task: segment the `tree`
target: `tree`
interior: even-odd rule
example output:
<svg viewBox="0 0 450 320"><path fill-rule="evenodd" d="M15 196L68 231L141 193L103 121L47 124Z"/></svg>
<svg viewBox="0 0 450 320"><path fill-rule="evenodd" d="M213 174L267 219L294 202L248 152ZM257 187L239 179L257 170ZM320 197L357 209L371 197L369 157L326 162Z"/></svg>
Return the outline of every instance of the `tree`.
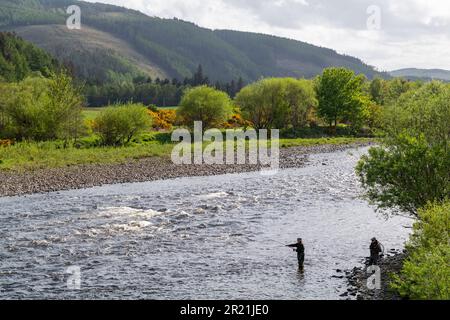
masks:
<svg viewBox="0 0 450 320"><path fill-rule="evenodd" d="M386 133L386 138L395 137L404 132L408 135L417 138L424 136L427 142L430 146L439 145L448 150L450 131L449 121L450 117L450 87L442 82L434 81L423 86L415 90L410 90L405 93L398 99L396 103L386 108L386 115L384 119L384 130Z"/></svg>
<svg viewBox="0 0 450 320"><path fill-rule="evenodd" d="M150 128L151 123L151 119L147 112L147 108L140 104L127 104L123 105L118 105L109 107L102 111L100 113L95 120L94 127L95 132L99 134L104 145L117 146L121 146L129 143L137 135Z"/></svg>
<svg viewBox="0 0 450 320"><path fill-rule="evenodd" d="M231 100L227 94L210 87L204 86L200 86L187 90L183 96L178 111L178 115L182 124L190 127L193 126L195 121L201 121L203 124L203 129L213 128L217 127L226 121L231 115L233 110Z"/></svg>
<svg viewBox="0 0 450 320"><path fill-rule="evenodd" d="M311 111L317 107L317 101L314 89L312 82L304 79L297 80L295 79L289 78L284 80L286 84L286 97L289 107L290 123L294 129L306 127L308 120Z"/></svg>
<svg viewBox="0 0 450 320"><path fill-rule="evenodd" d="M378 77L377 77L371 81L369 89L371 97L371 99L379 105L384 105L385 100L386 82L382 79Z"/></svg>
<svg viewBox="0 0 450 320"><path fill-rule="evenodd" d="M306 126L309 113L316 106L317 102L314 90L311 82L307 80L299 80L291 78L267 78L243 88L237 95L235 99L236 103L241 109L246 120L251 121L256 129L288 128L290 126L297 128Z"/></svg>
<svg viewBox="0 0 450 320"><path fill-rule="evenodd" d="M381 106L389 105L395 103L398 98L403 94L409 91L413 91L418 89L422 84L419 82L414 82L401 78L394 78L390 80L384 80L378 77L370 82L369 89L369 93L372 100Z"/></svg>
<svg viewBox="0 0 450 320"><path fill-rule="evenodd" d="M335 133L338 122L346 119L351 121L354 126L359 124L364 115L365 104L369 100L364 96L363 89L363 85L366 78L362 75L356 76L353 71L343 68L329 68L324 70L322 75L317 78L316 90L318 99L318 115L328 123Z"/></svg>
<svg viewBox="0 0 450 320"><path fill-rule="evenodd" d="M289 106L286 97L286 84L281 78L267 78L252 84L242 89L236 97L235 100L236 104L240 107L246 120L250 121L255 129L268 129L285 127L288 117L288 112Z"/></svg>
<svg viewBox="0 0 450 320"><path fill-rule="evenodd" d="M371 100L368 104L367 109L368 114L367 117L367 123L368 127L372 130L372 133L374 133L376 129L380 129L382 127L383 121L383 107L379 105L375 102Z"/></svg>
<svg viewBox="0 0 450 320"><path fill-rule="evenodd" d="M34 78L28 78L21 82L16 84L9 84L8 89L6 94L0 97L0 105L2 105L3 113L8 122L7 134L12 137L19 140L27 139L41 141L46 140L63 139L67 142L71 138L76 138L80 133L83 126L82 112L83 100L81 93L81 89L73 85L72 80L66 73L54 74L51 79L46 79L38 77Z"/></svg>
<svg viewBox="0 0 450 320"><path fill-rule="evenodd" d="M237 84L236 93L239 93L245 85L244 81L242 77L239 77Z"/></svg>
<svg viewBox="0 0 450 320"><path fill-rule="evenodd" d="M424 206L429 202L443 202L450 193L450 127L448 123L450 116L450 87L438 82L432 82L415 91L410 91L402 95L396 104L389 108L384 119L385 123L383 129L384 137L382 146L371 149L368 155L363 156L356 170L366 190L366 197L381 209L392 209L396 211L407 212L416 217L418 209Z"/></svg>
<svg viewBox="0 0 450 320"><path fill-rule="evenodd" d="M54 132L54 138L58 138L63 139L67 142L69 139L79 137L83 129L83 121L82 108L84 104L84 99L82 95L82 89L74 85L70 76L64 72L62 72L53 76L48 87L48 93L50 97L48 107L46 111L51 119L47 126L47 132Z"/></svg>
<svg viewBox="0 0 450 320"><path fill-rule="evenodd" d="M409 91L415 91L422 85L418 82L412 82L402 78L394 78L394 79L387 81L383 89L383 100L384 104L391 104L395 102L400 96Z"/></svg>
<svg viewBox="0 0 450 320"><path fill-rule="evenodd" d="M202 65L199 65L198 68L191 81L191 85L194 86L208 85L209 83L209 79L203 75L203 69Z"/></svg>

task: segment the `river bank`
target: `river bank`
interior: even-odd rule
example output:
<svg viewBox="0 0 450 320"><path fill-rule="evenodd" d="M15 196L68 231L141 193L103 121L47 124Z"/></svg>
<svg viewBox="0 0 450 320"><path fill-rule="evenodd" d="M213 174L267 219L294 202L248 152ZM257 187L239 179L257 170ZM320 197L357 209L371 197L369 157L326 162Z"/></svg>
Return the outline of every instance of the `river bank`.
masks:
<svg viewBox="0 0 450 320"><path fill-rule="evenodd" d="M367 272L368 264L363 267L358 268L356 267L352 270L345 271L349 286L347 292L341 296L344 297L355 298L359 300L402 300L401 296L396 292L390 288L391 275L400 273L403 266L403 263L407 256L403 250L403 252L392 250L388 255L379 261L379 266L381 270L381 290L372 290L368 288L367 283L370 276Z"/></svg>
<svg viewBox="0 0 450 320"><path fill-rule="evenodd" d="M51 168L25 172L18 172L0 171L0 196L13 196L93 187L102 185L163 180L182 177L203 176L208 176L257 171L261 169L259 165L174 165L168 157L152 157L119 164L103 164L81 165L62 168ZM371 145L371 142L358 142L344 145L323 145L285 148L280 150L280 168L295 168L302 167L308 162L308 155L320 153L329 153Z"/></svg>

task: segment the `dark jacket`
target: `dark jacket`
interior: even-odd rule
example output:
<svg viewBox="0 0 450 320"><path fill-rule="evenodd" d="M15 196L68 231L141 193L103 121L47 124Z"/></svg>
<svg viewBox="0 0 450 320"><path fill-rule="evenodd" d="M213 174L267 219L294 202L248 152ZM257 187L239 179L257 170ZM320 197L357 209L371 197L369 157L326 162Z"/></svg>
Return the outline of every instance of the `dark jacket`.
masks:
<svg viewBox="0 0 450 320"><path fill-rule="evenodd" d="M288 247L295 248L296 248L296 253L297 251L298 256L304 256L305 250L305 248L303 244L297 243L296 244L288 245Z"/></svg>
<svg viewBox="0 0 450 320"><path fill-rule="evenodd" d="M370 252L371 256L378 256L382 251L380 243L377 241L373 242L372 243L370 246Z"/></svg>

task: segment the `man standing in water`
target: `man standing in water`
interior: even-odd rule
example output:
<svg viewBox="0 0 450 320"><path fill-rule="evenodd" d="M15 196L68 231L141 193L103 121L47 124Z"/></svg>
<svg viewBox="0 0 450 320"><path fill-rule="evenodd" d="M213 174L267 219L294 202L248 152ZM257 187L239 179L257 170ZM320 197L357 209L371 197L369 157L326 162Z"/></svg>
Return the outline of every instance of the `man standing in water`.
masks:
<svg viewBox="0 0 450 320"><path fill-rule="evenodd" d="M377 239L375 238L373 238L370 247L370 259L369 264L370 266L374 265L378 265L379 256L382 251L381 245Z"/></svg>
<svg viewBox="0 0 450 320"><path fill-rule="evenodd" d="M299 271L303 272L304 270L305 251L305 249L301 238L298 238L296 244L289 245L286 247L296 248L293 250L297 252L297 255L299 267Z"/></svg>

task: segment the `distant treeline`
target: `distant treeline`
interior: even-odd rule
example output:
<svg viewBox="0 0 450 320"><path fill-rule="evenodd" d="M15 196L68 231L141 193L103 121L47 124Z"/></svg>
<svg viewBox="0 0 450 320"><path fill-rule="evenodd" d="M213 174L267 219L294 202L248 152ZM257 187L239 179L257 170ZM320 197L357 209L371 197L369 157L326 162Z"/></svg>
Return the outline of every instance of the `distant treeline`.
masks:
<svg viewBox="0 0 450 320"><path fill-rule="evenodd" d="M119 102L123 103L128 102L142 103L146 105L155 105L161 107L174 106L178 106L185 90L189 88L204 85L210 86L227 93L230 97L234 97L245 85L244 80L241 78L227 82L216 81L215 83L211 83L208 77L204 75L202 66L200 65L196 73L190 78L186 77L183 81L175 78L171 80L158 78L154 79L146 76L140 76L136 77L130 81L114 81L103 85L91 84L85 84L85 91L88 105L92 107L99 107Z"/></svg>

